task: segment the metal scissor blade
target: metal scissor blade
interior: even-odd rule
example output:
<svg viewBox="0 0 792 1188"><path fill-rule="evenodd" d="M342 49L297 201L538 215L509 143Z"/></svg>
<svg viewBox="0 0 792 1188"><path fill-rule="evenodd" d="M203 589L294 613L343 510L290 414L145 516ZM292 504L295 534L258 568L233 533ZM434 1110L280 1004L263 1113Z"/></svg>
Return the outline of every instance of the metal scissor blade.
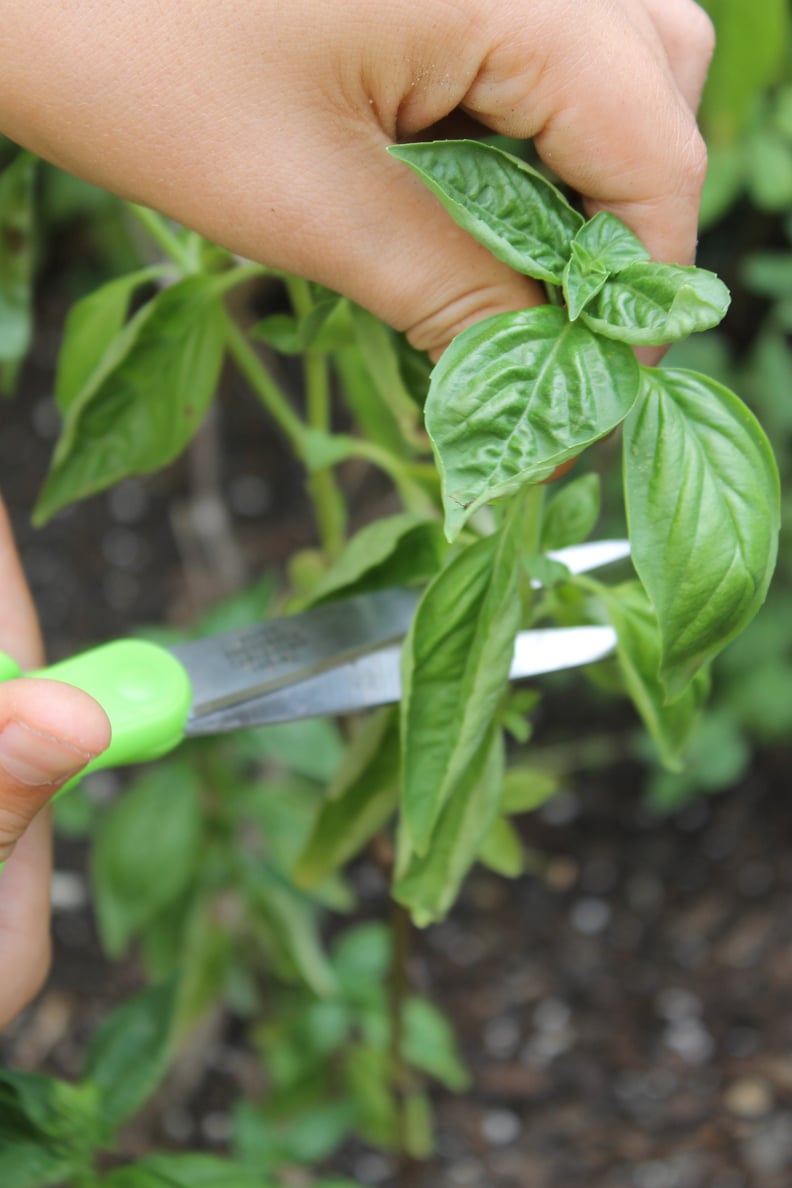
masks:
<svg viewBox="0 0 792 1188"><path fill-rule="evenodd" d="M404 638L421 595L415 590L397 588L358 596L323 605L300 614L272 620L215 637L186 642L169 649L187 670L193 693L191 716L196 720L243 703L328 670L346 671L346 663ZM588 542L549 553L549 557L566 565L573 575L602 567L629 556L629 542L623 539Z"/></svg>
<svg viewBox="0 0 792 1188"><path fill-rule="evenodd" d="M193 691L192 716L206 715L316 674L403 638L413 617L420 595L414 590L398 588L350 598L322 606L301 614L268 621L226 634L179 644L169 649L187 670Z"/></svg>
<svg viewBox="0 0 792 1188"><path fill-rule="evenodd" d="M342 715L397 702L401 699L400 646L390 646L351 661L346 664L218 712L189 719L186 730L187 735L204 735L304 718ZM584 626L580 627L530 630L518 634L510 676L512 680L546 674L595 662L609 655L615 647L616 635L610 627Z"/></svg>
<svg viewBox="0 0 792 1188"><path fill-rule="evenodd" d="M597 569L627 558L630 554L630 542L625 539L607 539L587 542L546 553L549 559L563 563L573 574L580 574Z"/></svg>

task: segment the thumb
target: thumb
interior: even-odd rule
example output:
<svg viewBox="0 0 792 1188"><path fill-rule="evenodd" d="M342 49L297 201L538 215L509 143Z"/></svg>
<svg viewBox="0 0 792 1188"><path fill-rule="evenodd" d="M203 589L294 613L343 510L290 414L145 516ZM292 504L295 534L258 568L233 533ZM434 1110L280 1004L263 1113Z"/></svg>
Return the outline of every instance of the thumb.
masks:
<svg viewBox="0 0 792 1188"><path fill-rule="evenodd" d="M80 771L109 744L110 724L102 708L82 691L59 682L36 679L19 679L0 684L0 863L8 859L16 843L39 812L61 786Z"/></svg>

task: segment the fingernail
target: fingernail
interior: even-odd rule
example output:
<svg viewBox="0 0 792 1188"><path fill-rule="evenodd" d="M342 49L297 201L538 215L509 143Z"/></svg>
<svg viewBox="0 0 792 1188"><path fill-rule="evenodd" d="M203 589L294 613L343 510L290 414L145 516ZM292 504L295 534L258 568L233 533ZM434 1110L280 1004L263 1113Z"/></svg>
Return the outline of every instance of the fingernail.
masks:
<svg viewBox="0 0 792 1188"><path fill-rule="evenodd" d="M0 768L15 781L33 787L59 784L76 774L94 757L52 735L37 731L18 721L10 721L0 733Z"/></svg>

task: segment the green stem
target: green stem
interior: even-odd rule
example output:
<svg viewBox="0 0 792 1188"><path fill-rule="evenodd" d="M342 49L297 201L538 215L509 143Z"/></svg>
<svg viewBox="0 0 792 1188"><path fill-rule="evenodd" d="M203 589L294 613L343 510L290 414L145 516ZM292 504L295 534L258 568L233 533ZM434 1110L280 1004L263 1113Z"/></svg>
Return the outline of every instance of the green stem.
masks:
<svg viewBox="0 0 792 1188"><path fill-rule="evenodd" d="M308 488L313 504L323 550L328 560L332 560L342 551L345 539L346 506L331 467L323 467L309 474ZM308 425L311 429L326 434L331 433L331 408L329 368L324 355L308 346L303 355L303 371ZM302 278L289 276L285 282L296 317L301 321L311 313L314 304L308 283Z"/></svg>
<svg viewBox="0 0 792 1188"><path fill-rule="evenodd" d="M362 458L379 468L390 477L400 496L406 510L431 517L436 516L437 509L435 504L422 486L413 479L409 473L410 469L416 470L415 464L404 464L401 459L375 443L362 439L355 438L350 446L350 455ZM432 468L426 467L427 473L433 473Z"/></svg>
<svg viewBox="0 0 792 1188"><path fill-rule="evenodd" d="M290 441L298 457L305 458L305 426L291 407L283 391L268 372L247 338L233 319L229 317L227 331L228 349L237 366L245 376L263 405Z"/></svg>
<svg viewBox="0 0 792 1188"><path fill-rule="evenodd" d="M525 554L529 556L540 553L545 488L541 484L526 488L518 497L523 499L523 545ZM520 592L524 619L528 616L534 600L534 593L531 583L531 579L525 567L521 567Z"/></svg>
<svg viewBox="0 0 792 1188"><path fill-rule="evenodd" d="M392 1085L396 1107L398 1152L402 1160L407 1160L409 1153L409 1137L406 1110L406 1100L409 1089L409 1073L404 1054L404 1014L409 991L409 962L412 927L408 911L393 899L391 903L391 922L392 958L390 974L391 1060Z"/></svg>
<svg viewBox="0 0 792 1188"><path fill-rule="evenodd" d="M545 486L538 484L528 488L524 493L524 545L526 552L534 554L540 552L545 490Z"/></svg>
<svg viewBox="0 0 792 1188"><path fill-rule="evenodd" d="M187 244L183 243L173 231L162 216L150 208L132 203L127 203L127 207L164 253L178 265L185 275L192 275L198 270L197 261Z"/></svg>

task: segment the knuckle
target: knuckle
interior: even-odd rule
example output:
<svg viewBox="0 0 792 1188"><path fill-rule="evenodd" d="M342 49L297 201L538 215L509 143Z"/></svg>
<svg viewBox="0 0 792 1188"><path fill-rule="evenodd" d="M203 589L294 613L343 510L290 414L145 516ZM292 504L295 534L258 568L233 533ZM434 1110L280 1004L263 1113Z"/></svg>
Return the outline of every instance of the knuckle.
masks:
<svg viewBox="0 0 792 1188"><path fill-rule="evenodd" d="M0 862L7 860L17 842L29 823L27 817L7 807L3 807L0 811Z"/></svg>
<svg viewBox="0 0 792 1188"><path fill-rule="evenodd" d="M700 193L706 177L708 162L707 146L697 125L693 122L682 142L680 154L680 174L685 192Z"/></svg>
<svg viewBox="0 0 792 1188"><path fill-rule="evenodd" d="M714 24L707 12L697 3L691 3L687 17L686 41L689 47L703 62L708 63L714 53L716 41L716 34Z"/></svg>

